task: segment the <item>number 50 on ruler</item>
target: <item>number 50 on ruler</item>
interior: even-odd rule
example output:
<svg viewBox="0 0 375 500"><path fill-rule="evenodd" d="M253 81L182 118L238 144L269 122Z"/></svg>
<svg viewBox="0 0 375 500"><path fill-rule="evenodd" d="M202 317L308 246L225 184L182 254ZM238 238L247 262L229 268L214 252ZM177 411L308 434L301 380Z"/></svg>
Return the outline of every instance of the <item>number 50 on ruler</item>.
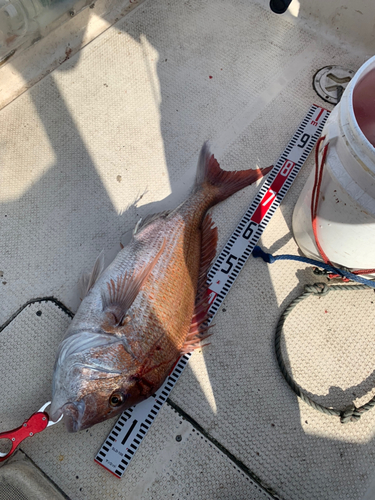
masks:
<svg viewBox="0 0 375 500"><path fill-rule="evenodd" d="M309 111L286 148L265 180L260 190L212 267L208 275L211 321L274 213L292 184L297 174L320 136L329 111L314 104ZM173 371L156 394L138 405L127 410L122 414L95 457L95 461L117 477L121 478L144 437L185 367L190 357L189 353L181 357Z"/></svg>

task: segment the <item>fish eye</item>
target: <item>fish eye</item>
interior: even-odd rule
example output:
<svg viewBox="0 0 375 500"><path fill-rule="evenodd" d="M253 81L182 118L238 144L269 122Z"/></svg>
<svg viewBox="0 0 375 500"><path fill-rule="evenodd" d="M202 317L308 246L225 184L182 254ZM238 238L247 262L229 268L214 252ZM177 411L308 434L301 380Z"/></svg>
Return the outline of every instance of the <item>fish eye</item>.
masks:
<svg viewBox="0 0 375 500"><path fill-rule="evenodd" d="M122 393L120 392L113 392L109 399L109 403L112 407L116 407L120 405L124 402L124 397Z"/></svg>

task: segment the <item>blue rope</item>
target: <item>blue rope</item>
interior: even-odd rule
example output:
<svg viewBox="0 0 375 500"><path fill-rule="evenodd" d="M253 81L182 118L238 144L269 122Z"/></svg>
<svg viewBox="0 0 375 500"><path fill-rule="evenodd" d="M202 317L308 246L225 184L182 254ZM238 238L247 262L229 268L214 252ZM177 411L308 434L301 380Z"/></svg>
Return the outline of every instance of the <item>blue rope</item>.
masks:
<svg viewBox="0 0 375 500"><path fill-rule="evenodd" d="M257 258L261 258L267 263L273 263L278 260L292 260L307 263L324 269L335 274L338 274L351 280L355 281L373 288L375 288L375 281L363 278L348 271L341 269L336 268L325 263L308 258L294 255L281 255L273 256L270 254L263 251L259 246L255 246L252 253L253 257Z"/></svg>

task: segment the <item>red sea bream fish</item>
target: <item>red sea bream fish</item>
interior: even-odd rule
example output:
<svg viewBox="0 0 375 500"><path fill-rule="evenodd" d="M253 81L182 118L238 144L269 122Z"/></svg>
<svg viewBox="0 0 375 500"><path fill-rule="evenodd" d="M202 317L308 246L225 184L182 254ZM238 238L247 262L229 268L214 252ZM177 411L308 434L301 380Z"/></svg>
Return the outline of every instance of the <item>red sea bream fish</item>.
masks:
<svg viewBox="0 0 375 500"><path fill-rule="evenodd" d="M175 210L150 217L136 227L132 241L120 251L112 263L104 271L101 257L96 261L93 271L86 279L84 288L85 296L59 348L54 370L51 418L56 421L63 413L68 431L78 431L110 418L154 394L164 381L181 354L195 350L208 335L206 326L208 306L205 290L207 272L216 253L217 229L207 213L208 209L263 176L270 168L232 172L223 171L205 143L200 153L194 189L188 199Z"/></svg>

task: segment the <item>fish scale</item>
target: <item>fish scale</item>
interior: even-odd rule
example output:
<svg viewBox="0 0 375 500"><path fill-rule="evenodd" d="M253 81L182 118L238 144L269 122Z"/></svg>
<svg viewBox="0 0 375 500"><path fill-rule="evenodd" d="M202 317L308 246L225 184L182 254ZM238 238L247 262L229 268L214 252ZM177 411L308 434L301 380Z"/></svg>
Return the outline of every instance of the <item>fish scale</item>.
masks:
<svg viewBox="0 0 375 500"><path fill-rule="evenodd" d="M318 140L330 112L326 109L314 104L310 109L265 181L235 230L208 273L210 305L210 323L230 289L276 210L289 189L302 166ZM96 455L94 461L117 477L121 478L139 446L191 357L191 353L182 356L164 383L156 393L141 403L123 412Z"/></svg>

